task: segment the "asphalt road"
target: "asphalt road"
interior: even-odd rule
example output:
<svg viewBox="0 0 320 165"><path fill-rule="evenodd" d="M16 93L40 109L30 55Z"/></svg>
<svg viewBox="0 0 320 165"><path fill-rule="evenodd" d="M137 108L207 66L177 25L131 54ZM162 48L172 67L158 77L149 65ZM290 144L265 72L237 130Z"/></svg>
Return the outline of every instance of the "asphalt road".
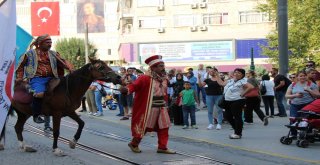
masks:
<svg viewBox="0 0 320 165"><path fill-rule="evenodd" d="M290 145L284 145L279 142L280 138L288 133L288 129L284 125L288 122L288 118L271 118L268 126L263 126L262 122L255 116L253 125L245 125L242 139L234 140L229 139L228 135L232 133L231 127L227 124L222 124L222 130L207 130L207 113L206 109L196 112L197 125L200 129L182 129L182 126L172 126L170 129L170 136L169 147L181 153L186 153L193 156L198 155L234 164L245 165L271 165L288 164L293 165L316 164L320 164L320 159L319 154L320 142L312 144L307 148L303 148L297 147L294 143ZM105 110L103 117L97 117L89 116L85 113L81 113L81 117L86 123L85 128L79 141L81 143L95 147L115 155L132 160L141 164L159 165L164 164L214 164L213 161L204 160L199 157L193 157L182 155L165 155L156 153L157 140L156 136L147 135L143 140L140 147L143 152L139 154L132 153L127 146L131 136L130 129L130 120L122 121L116 115L118 111ZM79 148L71 149L65 144L59 142L59 147L68 155L64 157L57 157L53 155L51 150L52 140L45 137L34 135L29 132L24 132L25 142L31 145L39 151L35 153L26 153L19 151L14 131L12 125L15 121L14 117L10 118L7 133L5 150L0 151L0 164L8 165L11 164L21 165L30 164L46 165L53 164L86 164L91 165L109 164L111 165L124 164L116 160L104 157L81 150ZM64 118L62 122L62 126L60 135L72 139L75 129L77 125L68 118ZM43 124L34 124L29 118L28 123L32 124L41 129L43 128Z"/></svg>

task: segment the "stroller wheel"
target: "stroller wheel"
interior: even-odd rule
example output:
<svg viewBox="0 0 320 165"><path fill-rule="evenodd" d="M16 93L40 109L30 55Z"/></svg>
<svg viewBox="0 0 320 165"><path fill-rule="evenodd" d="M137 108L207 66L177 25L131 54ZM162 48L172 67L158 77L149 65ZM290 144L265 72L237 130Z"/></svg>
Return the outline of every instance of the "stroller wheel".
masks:
<svg viewBox="0 0 320 165"><path fill-rule="evenodd" d="M299 147L306 148L309 146L309 142L306 140L298 140L297 143L298 148Z"/></svg>
<svg viewBox="0 0 320 165"><path fill-rule="evenodd" d="M292 139L286 136L282 136L284 137L281 137L280 141L282 144L289 145L292 143Z"/></svg>

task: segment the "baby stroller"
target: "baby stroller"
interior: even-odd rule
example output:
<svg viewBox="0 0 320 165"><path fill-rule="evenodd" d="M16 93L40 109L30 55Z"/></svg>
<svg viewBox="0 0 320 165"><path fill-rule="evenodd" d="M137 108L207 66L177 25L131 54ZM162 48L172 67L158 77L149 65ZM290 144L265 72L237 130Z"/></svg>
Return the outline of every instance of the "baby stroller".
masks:
<svg viewBox="0 0 320 165"><path fill-rule="evenodd" d="M108 94L105 98L105 100L103 104L103 107L108 107L109 110L116 110L118 106L117 100L114 98L113 97L111 94Z"/></svg>
<svg viewBox="0 0 320 165"><path fill-rule="evenodd" d="M294 123L285 126L291 129L290 130L287 136L285 136L281 137L280 142L283 144L290 145L294 139L297 139L296 144L299 147L305 148L309 146L309 143L313 143L317 141L320 141L320 99L318 99L303 108L302 110L298 111L299 112L301 117L290 118L290 123ZM296 130L297 132L297 137L294 137L290 136L292 130Z"/></svg>

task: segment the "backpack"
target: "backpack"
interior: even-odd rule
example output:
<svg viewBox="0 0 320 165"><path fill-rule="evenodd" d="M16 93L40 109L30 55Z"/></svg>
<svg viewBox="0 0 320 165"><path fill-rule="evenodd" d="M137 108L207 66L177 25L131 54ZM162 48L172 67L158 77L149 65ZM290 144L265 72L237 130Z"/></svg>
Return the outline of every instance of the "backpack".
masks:
<svg viewBox="0 0 320 165"><path fill-rule="evenodd" d="M262 80L262 85L260 87L260 93L261 95L265 95L267 91L265 84L264 80L263 82Z"/></svg>

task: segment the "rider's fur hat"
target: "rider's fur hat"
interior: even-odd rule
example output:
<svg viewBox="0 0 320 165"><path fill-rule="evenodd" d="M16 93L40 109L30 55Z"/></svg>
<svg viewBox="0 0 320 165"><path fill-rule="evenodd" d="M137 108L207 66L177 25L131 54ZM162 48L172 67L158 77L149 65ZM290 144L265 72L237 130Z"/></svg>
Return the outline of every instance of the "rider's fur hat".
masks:
<svg viewBox="0 0 320 165"><path fill-rule="evenodd" d="M162 56L160 55L154 55L150 57L145 60L145 63L151 67L156 65L160 63L163 63Z"/></svg>

